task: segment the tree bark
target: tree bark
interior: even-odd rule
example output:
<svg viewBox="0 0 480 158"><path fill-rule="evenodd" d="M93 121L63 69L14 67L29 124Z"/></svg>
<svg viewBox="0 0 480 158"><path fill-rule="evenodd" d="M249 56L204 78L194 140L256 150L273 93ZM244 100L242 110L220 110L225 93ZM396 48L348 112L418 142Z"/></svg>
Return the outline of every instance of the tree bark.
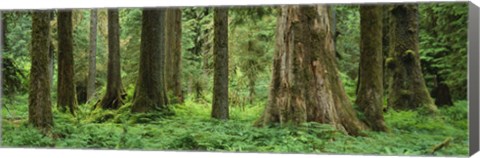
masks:
<svg viewBox="0 0 480 158"><path fill-rule="evenodd" d="M390 9L393 5L383 5L383 17L382 34L383 32L382 39L382 43L383 63L383 87L389 87L389 82L391 79L391 73L388 69L389 65L385 64L387 63L386 61L393 52L391 41L393 40L392 35L393 29L389 28L392 26L391 21L392 21ZM389 93L389 89L385 88L384 95L386 97Z"/></svg>
<svg viewBox="0 0 480 158"><path fill-rule="evenodd" d="M256 123L257 126L264 126L276 123L285 124L289 123L298 124L305 122L312 122L327 123L331 124L341 131L354 135L361 135L360 131L367 128L357 117L342 85L339 75L335 57L335 51L329 18L329 14L328 7L324 5L318 6L281 6L281 15L277 21L276 46L274 60L272 80L270 89L269 100L264 113Z"/></svg>
<svg viewBox="0 0 480 158"><path fill-rule="evenodd" d="M435 105L440 106L452 106L453 104L452 97L450 93L450 89L448 85L444 83L443 82L444 79L438 74L436 74L436 84L431 93L432 93L432 97L436 98L435 99Z"/></svg>
<svg viewBox="0 0 480 158"><path fill-rule="evenodd" d="M361 25L361 42L360 47L361 51L360 60L360 73L358 77L359 81L356 104L362 109L366 119L366 123L372 130L379 131L387 131L387 127L384 120L383 113L383 63L382 40L382 6L376 5L363 5L360 7Z"/></svg>
<svg viewBox="0 0 480 158"><path fill-rule="evenodd" d="M73 40L72 33L73 35L72 24L72 10L59 10L58 13L58 40L59 44L58 59L58 71L57 100L57 105L60 111L64 112L67 110L69 110L71 114L75 114L74 112L77 104L75 88L74 79L74 71L73 48Z"/></svg>
<svg viewBox="0 0 480 158"><path fill-rule="evenodd" d="M213 100L211 116L217 119L225 120L229 119L228 94L228 8L214 8L214 46L213 50L214 56L214 71Z"/></svg>
<svg viewBox="0 0 480 158"><path fill-rule="evenodd" d="M53 122L51 104L50 85L48 69L50 60L49 55L50 35L49 37L50 27L50 11L34 11L32 15L32 37L31 44L33 49L31 49L31 64L29 86L29 116L28 120L31 124L39 129L45 134L49 132L53 126Z"/></svg>
<svg viewBox="0 0 480 158"><path fill-rule="evenodd" d="M6 37L7 33L7 29L8 31L7 25L6 12L4 11L2 11L0 16L2 18L2 22L1 27L2 31L1 40L2 42L0 47L1 47L2 52L5 52L7 47L7 41L6 43L7 35Z"/></svg>
<svg viewBox="0 0 480 158"><path fill-rule="evenodd" d="M165 42L165 11L162 9L143 9L142 22L141 45L141 49L139 73L133 101L132 112L151 112L158 110L169 112L169 108L167 107L168 101L165 94L166 93L163 66L161 62L165 60L164 58L165 48L164 46Z"/></svg>
<svg viewBox="0 0 480 158"><path fill-rule="evenodd" d="M96 58L97 38L97 12L96 8L91 10L90 21L90 30L89 57L88 80L87 78L87 101L88 101L93 97L95 92L96 72Z"/></svg>
<svg viewBox="0 0 480 158"><path fill-rule="evenodd" d="M181 63L182 59L181 42L182 33L181 26L182 13L180 8L169 8L166 12L166 33L165 56L165 74L166 84L167 94L173 97L169 99L171 103L182 103L184 99L182 91L181 78Z"/></svg>
<svg viewBox="0 0 480 158"><path fill-rule="evenodd" d="M123 104L123 100L126 95L123 86L121 78L120 52L119 27L119 20L118 9L108 9L108 57L107 80L107 90L105 95L100 102L100 106L104 109L117 109Z"/></svg>
<svg viewBox="0 0 480 158"><path fill-rule="evenodd" d="M436 112L437 108L432 99L426 87L421 68L418 50L418 8L417 4L405 4L401 5L395 5L391 11L392 15L393 25L390 29L393 29L393 41L391 41L393 51L392 56L388 59L386 64L390 67L392 74L391 81L389 87L388 106L397 109L415 109L421 107L430 112Z"/></svg>

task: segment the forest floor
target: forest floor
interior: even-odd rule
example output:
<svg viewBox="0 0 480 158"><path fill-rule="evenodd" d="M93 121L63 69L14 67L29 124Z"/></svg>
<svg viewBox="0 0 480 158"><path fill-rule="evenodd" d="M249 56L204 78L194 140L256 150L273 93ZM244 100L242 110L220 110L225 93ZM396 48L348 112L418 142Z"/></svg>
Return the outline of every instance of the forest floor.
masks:
<svg viewBox="0 0 480 158"><path fill-rule="evenodd" d="M197 103L188 99L182 104L173 105L175 115L166 117L145 114L129 115L130 103L115 111L91 110L92 105L87 104L81 105L76 118L68 114L63 114L54 109L54 125L52 137L44 136L27 124L28 113L27 96L24 96L18 96L14 99L7 99L7 108L2 108L2 147L40 147L73 148L118 149L157 150L251 152L306 153L368 154L395 155L431 155L433 148L446 140L451 139L448 146L439 149L433 155L452 156L468 156L468 142L467 101L457 101L454 106L440 109L440 113L435 116L429 116L413 111L406 111L400 112L390 111L385 114L386 123L390 129L388 133L365 131L368 136L362 137L352 137L337 131L329 125L314 123L306 123L300 126L292 126L261 128L253 127L253 123L263 111L264 105L260 103L253 105L248 105L243 108L233 105L230 111L230 121L219 121L210 118L210 103Z"/></svg>

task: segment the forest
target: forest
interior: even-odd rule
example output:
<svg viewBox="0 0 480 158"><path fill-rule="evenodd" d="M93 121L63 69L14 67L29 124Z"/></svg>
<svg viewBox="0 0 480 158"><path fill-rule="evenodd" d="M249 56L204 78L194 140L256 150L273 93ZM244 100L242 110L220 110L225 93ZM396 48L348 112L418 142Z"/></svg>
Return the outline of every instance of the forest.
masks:
<svg viewBox="0 0 480 158"><path fill-rule="evenodd" d="M192 151L355 154L468 156L467 51L467 35L468 3L443 2L439 3L372 4L334 4L251 6L222 6L200 7L56 9L46 10L10 10L1 12L3 28L1 34L2 83L1 146L10 147Z"/></svg>

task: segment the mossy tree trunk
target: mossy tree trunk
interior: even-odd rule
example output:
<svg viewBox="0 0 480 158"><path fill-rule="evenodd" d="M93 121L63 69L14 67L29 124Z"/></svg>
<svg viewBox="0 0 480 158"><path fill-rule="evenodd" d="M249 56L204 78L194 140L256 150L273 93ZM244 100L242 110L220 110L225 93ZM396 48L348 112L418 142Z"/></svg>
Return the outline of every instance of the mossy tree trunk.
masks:
<svg viewBox="0 0 480 158"><path fill-rule="evenodd" d="M108 57L107 80L107 89L105 95L99 103L103 109L117 109L123 104L123 100L126 95L123 86L121 78L120 52L119 29L119 20L118 9L108 9L108 53Z"/></svg>
<svg viewBox="0 0 480 158"><path fill-rule="evenodd" d="M57 24L58 22L58 72L57 95L57 105L60 111L64 112L68 110L71 114L75 114L76 105L77 105L76 95L74 81L74 71L73 48L73 40L72 33L73 35L72 24L72 10L59 10L58 13Z"/></svg>
<svg viewBox="0 0 480 158"><path fill-rule="evenodd" d="M31 54L31 64L29 84L29 113L28 122L39 129L44 133L48 133L53 126L53 122L51 105L50 84L51 84L48 71L49 71L49 64L50 60L49 54L50 38L49 34L50 30L50 11L34 11L32 15L32 33L31 47L32 45Z"/></svg>
<svg viewBox="0 0 480 158"><path fill-rule="evenodd" d="M268 103L262 116L256 123L257 126L263 126L276 123L284 124L288 123L299 124L305 122L315 122L331 124L341 131L354 135L361 135L360 131L367 128L363 122L359 121L346 94L339 76L335 56L335 51L329 18L329 14L328 7L324 5L318 6L281 6L281 14L277 21L276 46L274 58L273 72Z"/></svg>
<svg viewBox="0 0 480 158"><path fill-rule="evenodd" d="M228 91L228 8L214 8L214 46L213 50L214 56L214 75L213 96L213 100L211 116L217 119L225 120L229 119Z"/></svg>
<svg viewBox="0 0 480 158"><path fill-rule="evenodd" d="M91 99L94 95L95 91L96 73L96 58L97 38L97 10L92 8L90 18L90 23L89 52L89 66L88 71L87 88L87 92L86 99L87 101Z"/></svg>
<svg viewBox="0 0 480 158"><path fill-rule="evenodd" d="M359 69L360 69L358 90L356 104L362 109L365 116L367 125L373 130L378 131L387 131L383 115L383 63L382 40L382 6L378 5L373 6L371 5L363 5L360 7L361 25L360 64Z"/></svg>
<svg viewBox="0 0 480 158"><path fill-rule="evenodd" d="M421 107L430 112L435 112L437 109L426 87L421 68L418 50L419 43L418 38L418 4L404 4L400 5L394 5L391 11L393 21L391 26L393 39L390 43L392 47L393 51L386 63L390 69L392 75L389 87L388 106L397 109L415 109Z"/></svg>
<svg viewBox="0 0 480 158"><path fill-rule="evenodd" d="M181 29L181 25L182 13L180 8L169 8L166 12L166 28L165 61L165 79L169 82L166 82L166 86L167 92L173 98L169 98L170 103L182 103L184 99L181 82L181 63L182 59L181 42L181 36L182 38Z"/></svg>
<svg viewBox="0 0 480 158"><path fill-rule="evenodd" d="M166 93L163 66L161 60L165 61L164 56L165 50L164 46L165 42L165 11L162 9L143 9L142 22L141 45L141 52L139 66L139 76L138 78L133 101L132 112L151 112L157 110L169 110L167 106L168 102L165 93Z"/></svg>
<svg viewBox="0 0 480 158"><path fill-rule="evenodd" d="M389 88L388 90L390 80L392 75L388 68L388 66L386 63L388 58L393 52L391 41L393 40L392 37L393 29L389 28L393 26L391 23L392 21L390 9L391 9L393 5L382 5L383 20L382 31L382 43L383 63L383 80L384 92L384 96L388 95L389 93Z"/></svg>
<svg viewBox="0 0 480 158"><path fill-rule="evenodd" d="M7 29L8 31L7 24L7 15L5 11L1 11L3 12L0 12L1 15L0 16L2 20L1 26L0 28L2 29L1 40L2 42L0 48L1 46L1 51L4 52L7 50L7 41L6 43L7 35L6 37L7 33Z"/></svg>

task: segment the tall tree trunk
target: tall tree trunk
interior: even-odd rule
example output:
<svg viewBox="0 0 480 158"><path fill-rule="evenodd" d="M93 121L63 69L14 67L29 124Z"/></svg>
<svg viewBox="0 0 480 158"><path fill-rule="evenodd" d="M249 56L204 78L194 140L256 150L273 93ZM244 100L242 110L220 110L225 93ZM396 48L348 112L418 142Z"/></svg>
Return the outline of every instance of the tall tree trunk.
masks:
<svg viewBox="0 0 480 158"><path fill-rule="evenodd" d="M169 113L169 109L167 106L168 102L166 96L163 66L160 61L164 60L165 47L164 49L165 39L165 11L162 9L143 9L142 22L141 45L141 49L139 73L133 101L132 112L151 112L157 110L164 110Z"/></svg>
<svg viewBox="0 0 480 158"><path fill-rule="evenodd" d="M281 11L281 16L277 19L276 49L274 60L272 80L270 89L269 100L264 113L256 123L257 126L263 126L275 123L285 124L290 122L296 124L306 122L330 123L340 130L353 135L361 135L360 130L367 128L357 117L349 100L344 90L337 68L332 34L330 33L331 25L330 27L328 7L324 5L318 6L282 6Z"/></svg>
<svg viewBox="0 0 480 158"><path fill-rule="evenodd" d="M387 65L387 59L391 59L389 57L393 51L391 42L393 38L392 37L393 29L389 28L394 25L391 24L392 20L391 15L390 8L392 8L392 5L382 5L383 7L382 9L383 17L382 34L383 32L382 39L382 43L383 63L383 87L389 87L389 82L392 76L390 71L388 71L389 67L389 65ZM385 88L384 95L386 97L389 93L389 89Z"/></svg>
<svg viewBox="0 0 480 158"><path fill-rule="evenodd" d="M180 8L169 8L166 12L166 33L165 56L165 73L166 85L167 93L171 95L174 98L170 98L170 103L182 103L184 98L182 93L181 76L181 63L182 59L181 44L181 36L182 38L181 29L181 23L182 13Z"/></svg>
<svg viewBox="0 0 480 158"><path fill-rule="evenodd" d="M49 42L50 38L49 34L50 30L50 16L50 11L34 11L32 15L32 37L31 44L33 49L31 49L31 64L29 86L29 116L28 121L34 126L38 128L44 133L48 133L53 126L53 122L51 104L50 85L48 69L49 63L51 59L49 57Z"/></svg>
<svg viewBox="0 0 480 158"><path fill-rule="evenodd" d="M58 59L58 71L57 100L57 105L60 111L64 112L67 110L69 110L71 114L75 114L74 112L77 104L75 88L74 79L74 71L73 48L73 40L72 33L73 35L72 24L72 10L59 10L58 13L58 40L59 44Z"/></svg>
<svg viewBox="0 0 480 158"><path fill-rule="evenodd" d="M413 109L421 107L425 108L430 112L434 112L438 110L432 99L426 87L421 68L418 50L418 4L404 4L402 5L395 5L391 11L392 15L393 25L390 29L394 29L392 35L394 36L391 42L394 51L390 59L387 64L391 68L392 74L391 82L389 87L388 106L397 109Z"/></svg>
<svg viewBox="0 0 480 158"><path fill-rule="evenodd" d="M361 42L360 46L361 50L360 63L359 85L357 85L358 89L356 104L362 109L365 116L367 125L373 130L378 131L387 131L383 115L383 63L382 40L382 6L378 5L373 6L367 5L363 5L360 7L361 25Z"/></svg>
<svg viewBox="0 0 480 158"><path fill-rule="evenodd" d="M225 120L229 119L228 94L228 8L214 8L214 46L213 50L214 56L214 71L213 100L211 116L214 118L219 119Z"/></svg>
<svg viewBox="0 0 480 158"><path fill-rule="evenodd" d="M108 55L107 86L107 90L105 95L100 102L100 106L104 109L117 109L123 104L123 100L126 95L122 82L121 77L120 52L119 27L119 20L118 9L108 9Z"/></svg>
<svg viewBox="0 0 480 158"><path fill-rule="evenodd" d="M0 16L1 16L2 20L1 27L2 31L1 40L2 41L1 46L1 51L4 52L7 50L7 41L6 43L7 35L6 37L7 33L7 25L6 12L4 11L2 11Z"/></svg>
<svg viewBox="0 0 480 158"><path fill-rule="evenodd" d="M91 10L90 21L90 30L89 57L88 79L87 80L87 101L88 101L93 97L95 92L96 72L96 58L97 38L97 12L96 8Z"/></svg>

